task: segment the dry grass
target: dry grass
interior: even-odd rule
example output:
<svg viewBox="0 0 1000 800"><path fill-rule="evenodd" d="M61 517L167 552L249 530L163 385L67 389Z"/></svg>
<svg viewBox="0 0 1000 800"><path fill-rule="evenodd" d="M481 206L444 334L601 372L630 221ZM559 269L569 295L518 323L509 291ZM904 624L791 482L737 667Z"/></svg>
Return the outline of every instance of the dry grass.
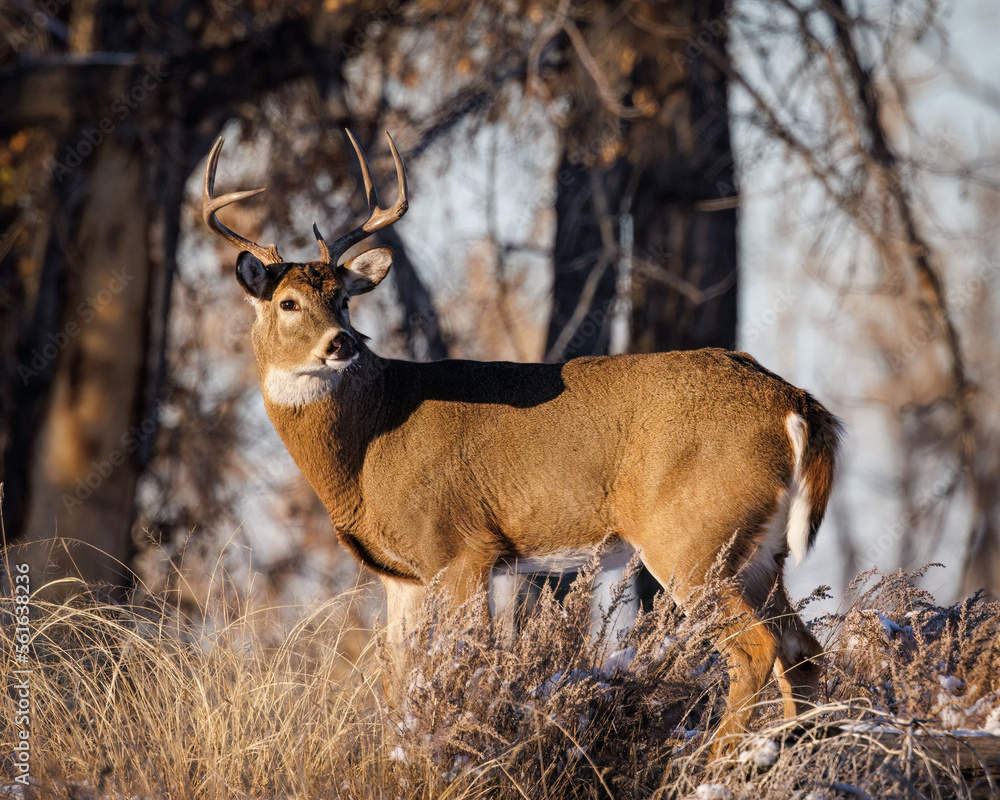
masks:
<svg viewBox="0 0 1000 800"><path fill-rule="evenodd" d="M866 574L859 579L851 612L818 620L814 628L830 647L823 705L801 720L807 730L781 722L774 688L762 699L757 733L748 735L740 758L728 763L709 762L707 736L723 709L728 677L711 641L719 616L709 598L685 617L665 600L619 640L606 629L591 636L588 574L559 603L547 592L516 634L509 618L487 632L469 625L470 616L429 604L402 671L406 701L392 711L382 701L383 654L371 643L356 662L344 660L358 634L351 623L358 593L345 594L312 611L278 641L259 635L258 615L246 611L210 633L167 612L102 605L81 594L65 604L33 604L32 784L28 798L355 798L782 797L967 797L980 790L912 734L903 750L888 748L874 732L842 732L844 721L872 720L907 731L921 728L1000 726L1000 607L980 596L944 609L914 586L919 575ZM6 722L0 745L9 754L15 733ZM9 688L16 665L5 656L2 679ZM5 693L4 720L13 720L13 700ZM2 648L11 653L10 627L4 625Z"/></svg>

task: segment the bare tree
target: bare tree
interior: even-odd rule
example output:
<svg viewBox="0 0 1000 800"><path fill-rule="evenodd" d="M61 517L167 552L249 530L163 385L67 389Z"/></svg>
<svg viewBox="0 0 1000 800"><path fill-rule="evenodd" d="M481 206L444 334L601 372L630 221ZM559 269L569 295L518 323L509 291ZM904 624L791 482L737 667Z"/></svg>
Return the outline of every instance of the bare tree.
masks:
<svg viewBox="0 0 1000 800"><path fill-rule="evenodd" d="M800 164L810 184L820 186L828 210L812 253L821 257L835 238L841 256L853 245L841 278L819 257L811 272L816 278L839 281L841 297L863 294L871 311L861 323L882 350L887 369L880 400L896 421L900 465L899 498L905 511L901 525L874 537L861 555L875 560L896 549L901 566L912 566L945 533L948 501L963 497L969 508L970 525L962 575L963 590L999 589L997 462L992 456L996 413L979 383L990 376L970 377L969 341L964 340L950 304L946 275L959 281L959 259L936 244L949 239L923 186L930 170L905 142L920 141L902 61L916 43L931 40L948 53L942 8L932 1L883 16L833 0L799 4L783 1L763 7L741 6L742 14L732 22L746 39L750 60L737 69L730 58L710 47L704 53L745 94L752 109L749 120ZM950 171L955 180L995 192L988 162L973 164L957 161ZM849 525L842 510L834 513Z"/></svg>
<svg viewBox="0 0 1000 800"><path fill-rule="evenodd" d="M349 126L366 148L389 127L413 168L449 143L513 121L527 105L541 108L556 142L538 194L523 212L537 233L521 242L503 239L494 206L479 248L449 269L491 283L478 314L507 339L482 343L480 356L561 359L580 354L732 345L736 341L738 177L732 154L730 96L736 90L751 108L746 121L801 165L803 180L822 188L829 217L814 252L849 228L856 250L840 276L818 256L802 274L839 285L843 299L867 291L874 309L858 323L882 348L889 367L879 400L897 422L905 530L889 544L907 562L939 536L950 499L970 504L964 581L996 588L1000 465L993 453L997 416L989 376L973 367L995 354L955 317L951 261L921 186L926 170L903 144L914 129L901 59L917 40L944 40L941 11L932 0L882 16L837 1L575 3L563 0L531 4L387 2L378 5L310 3L248 10L240 6L177 3L169 13L135 18L114 1L61 6L42 25L20 5L0 11L5 79L1 85L4 176L0 200L0 292L10 312L0 320L0 448L7 538L36 543L61 537L57 551L38 547L31 556L39 582L50 557L53 576L74 573L120 587L127 582L140 475L151 496L143 523L179 542L200 524L231 524L242 426L240 387L208 404L202 390L207 376L189 367L213 327L197 325L197 296L179 312L191 332L167 355L172 303L191 287L175 282L185 183L225 123L240 120L245 138L268 140L267 193L256 209L284 232L300 206L324 209L332 228L362 210L350 197L358 177L338 131ZM396 252L387 339L400 355L434 359L463 352L449 314L463 299L429 279L417 238L382 232ZM551 260L551 313L534 349L518 341L516 261L527 256ZM954 178L982 192L985 211L997 187L986 164L953 164ZM855 522L835 498L832 515L846 530ZM968 93L995 100L995 93L965 77ZM494 175L496 190L528 178ZM924 468L928 451L940 455L936 469ZM910 342L920 343L913 356L897 357Z"/></svg>

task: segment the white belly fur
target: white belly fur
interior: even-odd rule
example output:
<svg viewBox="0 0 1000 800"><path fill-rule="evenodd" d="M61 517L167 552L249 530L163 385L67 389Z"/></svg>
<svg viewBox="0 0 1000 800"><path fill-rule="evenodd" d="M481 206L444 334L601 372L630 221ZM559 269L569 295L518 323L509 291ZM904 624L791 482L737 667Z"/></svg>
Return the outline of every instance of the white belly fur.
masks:
<svg viewBox="0 0 1000 800"><path fill-rule="evenodd" d="M590 564L596 553L600 552L600 564L602 570L618 569L624 567L635 554L635 548L618 536L602 543L598 543L591 547L570 548L513 559L503 559L494 565L494 574L508 572L519 574L555 574L580 570Z"/></svg>

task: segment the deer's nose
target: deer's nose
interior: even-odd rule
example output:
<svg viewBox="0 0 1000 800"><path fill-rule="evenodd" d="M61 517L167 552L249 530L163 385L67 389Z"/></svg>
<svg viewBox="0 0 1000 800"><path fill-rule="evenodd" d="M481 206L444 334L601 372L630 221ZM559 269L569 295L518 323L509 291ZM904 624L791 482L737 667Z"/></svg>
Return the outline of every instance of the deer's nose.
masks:
<svg viewBox="0 0 1000 800"><path fill-rule="evenodd" d="M345 332L341 331L328 337L326 340L323 351L326 358L330 359L343 360L350 358L357 353L357 347L355 342L351 336Z"/></svg>

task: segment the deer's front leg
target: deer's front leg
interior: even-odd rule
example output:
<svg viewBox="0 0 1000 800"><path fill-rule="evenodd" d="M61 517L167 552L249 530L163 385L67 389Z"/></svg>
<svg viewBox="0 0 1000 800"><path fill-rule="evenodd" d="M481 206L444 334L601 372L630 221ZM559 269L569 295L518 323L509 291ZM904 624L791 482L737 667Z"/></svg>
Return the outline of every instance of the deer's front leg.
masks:
<svg viewBox="0 0 1000 800"><path fill-rule="evenodd" d="M496 558L475 553L465 553L454 559L439 575L439 590L444 598L454 607L465 606L478 623L484 626L485 631L491 624L488 599L489 577Z"/></svg>
<svg viewBox="0 0 1000 800"><path fill-rule="evenodd" d="M416 618L427 589L426 585L418 582L387 577L382 577L387 600L387 622L386 629L389 663L383 677L383 690L386 700L391 703L398 694L399 684L403 677L402 670L405 663L405 655L408 635Z"/></svg>
<svg viewBox="0 0 1000 800"><path fill-rule="evenodd" d="M382 577L387 600L387 644L389 663L383 679L384 696L391 704L398 696L407 654L408 637L419 618L421 604L432 585L453 608L471 602L470 611L476 623L487 627L491 624L488 601L488 580L495 558L465 554L453 559L438 575L436 581L430 585L418 582L387 577Z"/></svg>

